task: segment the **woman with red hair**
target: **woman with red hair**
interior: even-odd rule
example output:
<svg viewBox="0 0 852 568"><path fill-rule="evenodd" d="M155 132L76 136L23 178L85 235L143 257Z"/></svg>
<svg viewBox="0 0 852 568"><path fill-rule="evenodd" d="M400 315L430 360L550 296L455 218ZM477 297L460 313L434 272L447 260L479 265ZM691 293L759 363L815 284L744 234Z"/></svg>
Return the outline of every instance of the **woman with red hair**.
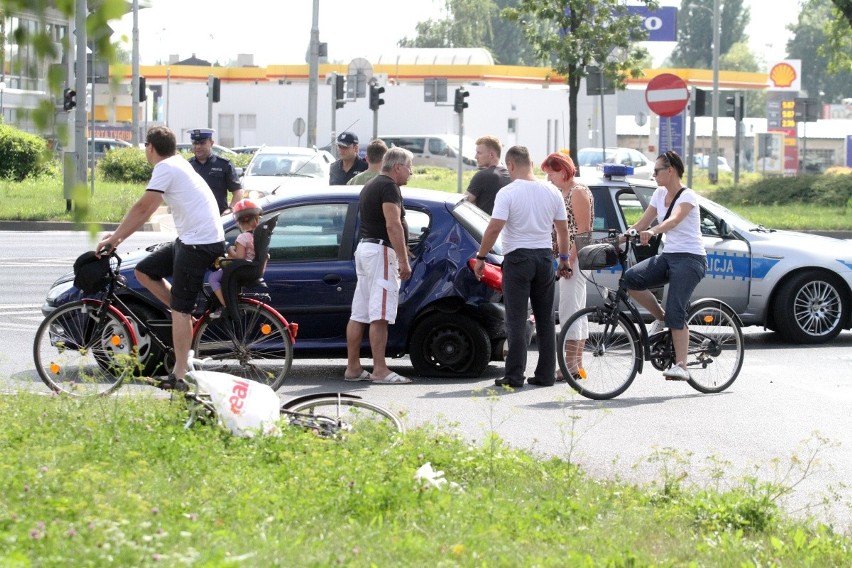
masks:
<svg viewBox="0 0 852 568"><path fill-rule="evenodd" d="M560 295L558 311L560 324L564 324L574 313L586 306L586 279L581 275L577 260L577 252L585 243L577 241L577 235L589 234L592 229L594 214L593 196L589 188L575 180L577 170L571 158L566 153L556 152L549 155L540 166L547 175L547 179L561 191L564 201L568 220L569 236L568 256L572 272L559 280L558 287ZM575 378L580 378L583 346L588 334L587 323L583 325L575 325L567 337L566 346L566 360L569 370ZM559 369L557 371L557 380L564 380ZM554 248L555 254L559 252Z"/></svg>

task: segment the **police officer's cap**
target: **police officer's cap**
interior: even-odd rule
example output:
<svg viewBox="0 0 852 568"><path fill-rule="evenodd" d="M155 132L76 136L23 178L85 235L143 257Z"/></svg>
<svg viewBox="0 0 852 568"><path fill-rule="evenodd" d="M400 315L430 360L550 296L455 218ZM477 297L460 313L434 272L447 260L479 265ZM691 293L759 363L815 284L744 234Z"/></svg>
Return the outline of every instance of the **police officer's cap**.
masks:
<svg viewBox="0 0 852 568"><path fill-rule="evenodd" d="M340 134L337 138L337 145L340 146L348 147L359 144L359 140L357 136L353 133L347 131Z"/></svg>
<svg viewBox="0 0 852 568"><path fill-rule="evenodd" d="M215 133L214 129L201 128L203 129L195 129L190 132L190 136L192 141L203 141L212 138Z"/></svg>

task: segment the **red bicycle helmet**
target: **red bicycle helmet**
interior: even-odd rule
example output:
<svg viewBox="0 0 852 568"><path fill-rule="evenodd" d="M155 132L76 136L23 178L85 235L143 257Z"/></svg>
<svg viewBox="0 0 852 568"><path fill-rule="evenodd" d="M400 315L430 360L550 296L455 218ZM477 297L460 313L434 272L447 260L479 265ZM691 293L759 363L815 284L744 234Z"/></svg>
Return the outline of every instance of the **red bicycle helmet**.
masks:
<svg viewBox="0 0 852 568"><path fill-rule="evenodd" d="M233 214L236 220L238 221L244 217L250 217L258 215L262 215L263 212L261 207L256 203L249 199L242 199L233 206Z"/></svg>

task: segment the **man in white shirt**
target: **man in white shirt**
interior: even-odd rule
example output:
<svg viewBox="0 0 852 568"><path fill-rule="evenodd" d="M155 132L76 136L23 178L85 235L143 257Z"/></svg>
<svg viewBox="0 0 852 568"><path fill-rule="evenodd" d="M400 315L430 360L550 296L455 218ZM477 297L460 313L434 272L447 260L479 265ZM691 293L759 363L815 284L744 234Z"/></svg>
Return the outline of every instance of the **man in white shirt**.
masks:
<svg viewBox="0 0 852 568"><path fill-rule="evenodd" d="M137 263L135 271L136 278L161 301L171 308L173 341L176 359L174 373L161 383L162 388L178 388L187 371L188 355L192 338L192 319L197 297L202 289L206 272L216 258L225 254L224 234L215 197L204 180L182 156L176 154L176 140L172 131L165 127L153 127L147 133L145 145L146 158L153 167L153 173L145 192L128 212L115 232L105 234L95 249L99 253L105 249L113 249L129 236L141 228L164 201L170 206L178 236L174 242L160 247ZM173 283L169 283L165 277L172 277Z"/></svg>
<svg viewBox="0 0 852 568"><path fill-rule="evenodd" d="M506 151L506 164L513 181L498 192L489 224L484 234L474 269L477 279L482 277L486 257L501 233L504 256L502 268L502 279L508 347L504 377L495 381L496 386L523 388L527 356L526 322L528 301L530 301L535 318L539 356L534 376L526 382L540 386L553 386L555 379L556 353L555 323L553 310L555 278L552 256L552 227L556 228L559 259L557 270L560 276L567 276L571 271L569 258L567 254L569 243L566 209L562 197L556 188L534 178L532 160L526 147L515 146Z"/></svg>

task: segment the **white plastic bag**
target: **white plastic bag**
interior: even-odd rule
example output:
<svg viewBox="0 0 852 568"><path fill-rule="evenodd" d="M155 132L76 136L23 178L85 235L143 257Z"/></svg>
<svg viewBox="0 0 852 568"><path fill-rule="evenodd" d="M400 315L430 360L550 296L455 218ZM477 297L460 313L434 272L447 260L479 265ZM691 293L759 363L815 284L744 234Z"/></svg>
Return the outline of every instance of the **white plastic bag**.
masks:
<svg viewBox="0 0 852 568"><path fill-rule="evenodd" d="M209 393L220 423L227 428L235 435L243 437L252 437L258 433L266 435L280 435L280 430L277 423L280 419L280 401L274 390L267 385L254 381L219 372L193 370L190 375L198 384L200 391Z"/></svg>

